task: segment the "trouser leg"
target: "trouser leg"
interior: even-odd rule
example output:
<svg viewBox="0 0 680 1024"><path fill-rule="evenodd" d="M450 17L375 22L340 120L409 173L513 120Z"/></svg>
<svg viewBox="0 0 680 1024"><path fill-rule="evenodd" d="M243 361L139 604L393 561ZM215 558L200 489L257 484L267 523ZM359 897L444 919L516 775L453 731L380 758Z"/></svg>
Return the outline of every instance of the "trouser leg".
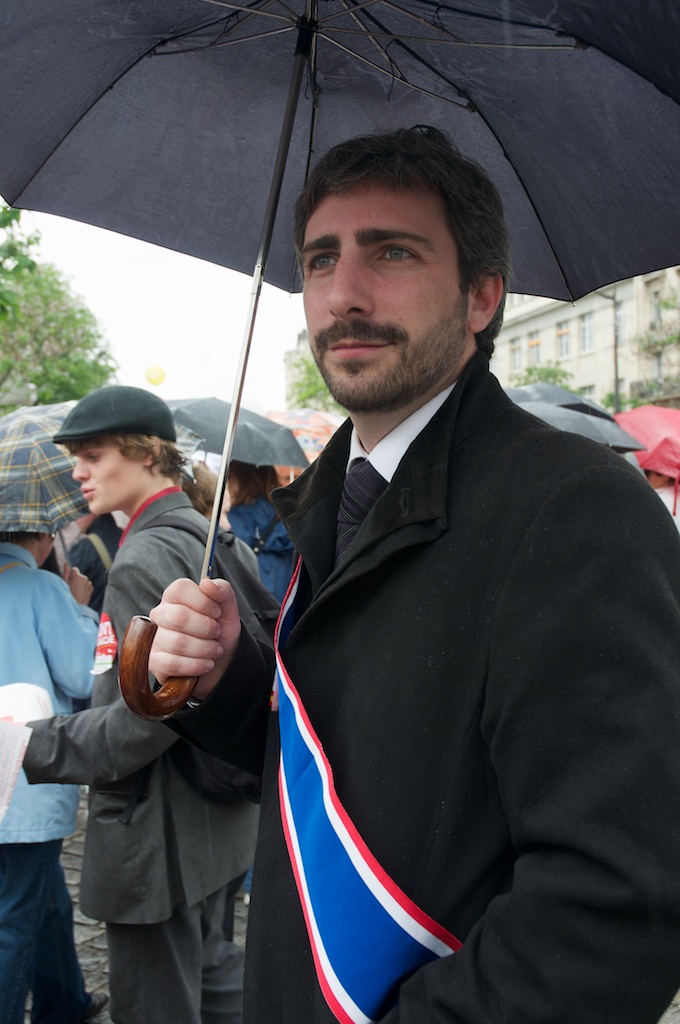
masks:
<svg viewBox="0 0 680 1024"><path fill-rule="evenodd" d="M207 902L203 916L204 953L201 1014L201 1024L241 1024L242 1016L244 955L240 947L225 936L225 921L231 920L233 928L234 899L242 880L240 876ZM228 904L232 905L230 913L224 913Z"/></svg>
<svg viewBox="0 0 680 1024"><path fill-rule="evenodd" d="M62 864L58 861L55 866L53 887L46 904L44 920L37 937L33 974L30 986L33 996L31 1018L32 1024L72 1024L82 1018L91 1004L91 998L86 992L84 979L75 947L72 900L66 884Z"/></svg>
<svg viewBox="0 0 680 1024"><path fill-rule="evenodd" d="M26 999L32 977L38 938L54 886L61 848L61 839L42 843L0 844L0 994L0 1024L22 1024ZM51 963L46 963L46 970L51 970Z"/></svg>
<svg viewBox="0 0 680 1024"><path fill-rule="evenodd" d="M151 925L131 925L107 924L110 989L110 1015L114 1024L166 1024L170 1021L180 1021L184 1024L240 1024L242 991L242 953L224 938L223 929L226 892L224 888L191 907L179 903L167 921Z"/></svg>

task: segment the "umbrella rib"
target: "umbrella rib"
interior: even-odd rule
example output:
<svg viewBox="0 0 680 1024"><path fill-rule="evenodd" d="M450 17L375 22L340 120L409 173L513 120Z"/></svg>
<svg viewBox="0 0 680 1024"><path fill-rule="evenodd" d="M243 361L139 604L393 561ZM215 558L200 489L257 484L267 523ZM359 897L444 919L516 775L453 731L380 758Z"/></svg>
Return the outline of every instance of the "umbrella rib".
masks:
<svg viewBox="0 0 680 1024"><path fill-rule="evenodd" d="M297 23L299 15L281 0L273 0L286 14L279 14L261 9L266 5L248 5L231 3L229 0L206 0L211 4L235 11L243 11L254 15L261 14L261 15L284 19L289 19L294 26Z"/></svg>
<svg viewBox="0 0 680 1024"><path fill-rule="evenodd" d="M360 36L369 35L374 41L378 38L393 41L423 42L474 49L525 50L567 50L579 48L578 42L567 41L555 43L474 42L455 37L442 25L427 20L387 0L366 0L354 5L343 3L344 9L318 21L324 32ZM378 4L389 9L422 26L434 30L439 36L408 35L391 33L386 30L368 32L363 28L331 27L331 22L348 14L356 21L358 13ZM208 0L208 2L236 13L245 13L246 18L234 21L222 35L242 27L250 18L261 17L288 22L287 27L278 32L289 31L296 27L296 15L282 4L287 13L283 14L247 5L232 3L227 0ZM194 52L205 49L218 48L239 42L268 37L277 32L261 32L255 35L241 37L235 40L228 40L218 37L208 45L173 48L162 52L158 49L153 50L154 56L170 56L180 53ZM535 29L539 30L550 33L551 29ZM328 40L329 36L323 35Z"/></svg>
<svg viewBox="0 0 680 1024"><path fill-rule="evenodd" d="M163 53L156 53L155 56L162 57L171 57L177 54L184 54L203 51L207 49L222 48L239 44L244 44L263 39L266 39L291 32L296 26L287 24L280 27L261 31L236 38L226 39L223 38L218 41L211 43L209 47L203 46L186 47L181 49L176 49ZM233 28L240 27L245 23L245 19L232 26Z"/></svg>
<svg viewBox="0 0 680 1024"><path fill-rule="evenodd" d="M125 68L120 71L113 81L109 81L104 89L93 98L85 110L83 110L63 134L58 144L54 146L23 184L20 191L14 197L6 197L11 206L17 206L21 195L26 192L57 150L97 104L102 97L112 91L118 82L128 74L132 68L141 63L145 59L161 55L157 51L161 43L157 43L134 58ZM167 45L171 38L180 39L194 33L199 30L204 31L212 26L221 24L225 18L209 20L204 24L192 29L190 33L182 33L175 37L170 37L162 41L162 45Z"/></svg>
<svg viewBox="0 0 680 1024"><path fill-rule="evenodd" d="M363 0L363 2L350 5L347 1L343 3L344 10L331 14L319 21L320 26L327 31L331 22L343 16L347 11L360 12L378 4L382 7L391 10L409 20L436 31L447 38L438 38L431 36L406 36L402 33L397 34L384 32L377 33L381 38L400 39L432 43L440 43L468 48L514 50L560 50L581 49L586 45L578 42L570 36L563 36L563 42L541 43L484 42L474 42L455 36L434 18L429 20L389 0ZM555 30L542 26L533 26L511 21L511 24L538 32L555 35ZM353 34L362 30L337 28L337 32L346 32ZM484 16L470 13L468 16L495 21L495 18L488 19ZM435 6L435 16L443 9L441 3ZM450 8L455 13L463 13Z"/></svg>
<svg viewBox="0 0 680 1024"><path fill-rule="evenodd" d="M537 222L540 226L546 243L553 255L556 266L559 270L566 291L571 297L571 291L564 275L560 261L549 233L545 229L542 217L536 207L533 198L515 164L510 158L503 143L492 125L462 88L458 86L440 71L422 58L398 38L394 43L405 51L418 63L425 67L436 77L443 81L466 102L457 105L454 100L410 83L406 77L400 74L398 81L417 92L450 102L454 105L465 108L480 117L510 164L526 198L535 214ZM328 42L343 49L376 70L389 77L395 77L390 72L375 65L370 61L348 48L342 47L340 43L331 37L323 35ZM374 15L366 11L365 18L379 27L381 31L385 28ZM398 66L391 56L385 54L392 66ZM347 4L351 0L342 0ZM373 33L367 32L369 36Z"/></svg>

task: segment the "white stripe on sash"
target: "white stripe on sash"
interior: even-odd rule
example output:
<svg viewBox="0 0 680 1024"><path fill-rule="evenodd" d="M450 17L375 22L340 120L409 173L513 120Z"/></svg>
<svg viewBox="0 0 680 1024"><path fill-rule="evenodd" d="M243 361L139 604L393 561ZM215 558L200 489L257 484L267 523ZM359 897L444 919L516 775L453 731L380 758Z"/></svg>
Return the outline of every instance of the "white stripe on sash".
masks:
<svg viewBox="0 0 680 1024"><path fill-rule="evenodd" d="M418 908L385 872L372 855L343 806L334 787L333 772L296 689L285 668L280 652L296 619L295 601L299 586L301 566L299 561L279 618L276 631L278 708L281 739L279 790L283 829L302 907L320 987L333 1014L341 1024L371 1024L397 1002L399 985L421 966L439 957L451 955L461 947L459 940Z"/></svg>

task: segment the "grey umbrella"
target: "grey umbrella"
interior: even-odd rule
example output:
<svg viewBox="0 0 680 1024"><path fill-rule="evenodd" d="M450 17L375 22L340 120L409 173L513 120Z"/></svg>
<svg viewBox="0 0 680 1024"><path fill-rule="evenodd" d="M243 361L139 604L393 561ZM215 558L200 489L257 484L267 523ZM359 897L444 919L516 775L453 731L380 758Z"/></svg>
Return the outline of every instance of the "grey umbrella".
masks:
<svg viewBox="0 0 680 1024"><path fill-rule="evenodd" d="M309 463L302 448L290 429L252 411L240 408L232 450L232 458L256 465L278 465L298 467L306 467ZM224 445L231 403L212 397L210 398L167 400L176 423L185 425L203 438L205 450L220 453Z"/></svg>
<svg viewBox="0 0 680 1024"><path fill-rule="evenodd" d="M521 405L523 409L547 423L565 431L574 433L587 437L604 444L621 453L629 451L643 450L644 446L612 420L545 402L528 402Z"/></svg>
<svg viewBox="0 0 680 1024"><path fill-rule="evenodd" d="M579 394L557 385L545 382L536 382L538 383L505 388L506 393L516 404L524 404L536 402L545 402L613 421L614 417L608 410L587 398Z"/></svg>

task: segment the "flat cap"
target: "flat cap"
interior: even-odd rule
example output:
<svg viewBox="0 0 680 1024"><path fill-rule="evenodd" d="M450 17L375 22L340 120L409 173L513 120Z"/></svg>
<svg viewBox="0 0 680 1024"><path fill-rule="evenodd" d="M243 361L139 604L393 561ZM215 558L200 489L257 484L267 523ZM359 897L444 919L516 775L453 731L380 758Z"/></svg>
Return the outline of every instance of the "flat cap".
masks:
<svg viewBox="0 0 680 1024"><path fill-rule="evenodd" d="M80 400L65 419L59 431L52 439L57 443L108 434L125 433L135 433L159 437L172 442L176 441L176 429L171 411L163 400L142 388L115 385L104 387L94 391Z"/></svg>

